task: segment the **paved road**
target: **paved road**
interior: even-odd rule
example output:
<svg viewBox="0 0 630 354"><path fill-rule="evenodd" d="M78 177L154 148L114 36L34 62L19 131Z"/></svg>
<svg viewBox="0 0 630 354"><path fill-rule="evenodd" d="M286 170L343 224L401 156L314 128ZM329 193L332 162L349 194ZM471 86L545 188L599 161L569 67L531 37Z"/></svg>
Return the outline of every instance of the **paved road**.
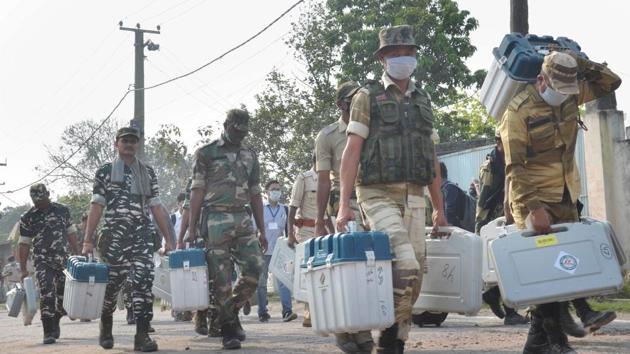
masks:
<svg viewBox="0 0 630 354"><path fill-rule="evenodd" d="M478 317L466 317L451 314L442 327L414 327L407 343L407 353L520 353L526 336L527 326L505 327L499 319L492 317L488 311L482 311ZM115 314L114 323L115 348L106 352L97 344L98 322L84 323L63 318L61 339L54 345L42 345L42 323L36 319L33 325L24 327L21 319L9 318L3 305L0 314L0 353L65 353L126 353L132 351L135 327L126 324L124 312L120 311ZM275 301L271 306L272 320L264 324L258 322L254 307L251 315L242 317L242 322L247 331L248 338L240 352L249 353L316 353L327 354L339 352L333 344L333 338L316 336L311 330L301 326L301 318L291 323L283 323L280 319L280 307ZM153 326L158 330L154 336L162 353L195 353L222 352L220 339L195 335L191 323L173 322L169 312L161 312L157 306ZM630 353L630 315L624 315L596 335L572 340L575 349L581 353ZM301 304L296 308L301 312Z"/></svg>

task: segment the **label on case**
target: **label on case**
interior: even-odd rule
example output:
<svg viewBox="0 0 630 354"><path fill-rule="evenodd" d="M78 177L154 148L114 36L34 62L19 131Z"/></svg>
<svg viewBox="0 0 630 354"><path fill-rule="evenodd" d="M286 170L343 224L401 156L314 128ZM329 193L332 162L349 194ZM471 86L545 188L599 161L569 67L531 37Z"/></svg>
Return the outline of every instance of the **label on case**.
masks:
<svg viewBox="0 0 630 354"><path fill-rule="evenodd" d="M541 236L535 238L535 243L537 248L539 248L551 246L556 245L558 244L558 240L556 236L557 235L551 234L547 235Z"/></svg>
<svg viewBox="0 0 630 354"><path fill-rule="evenodd" d="M574 274L579 264L579 259L571 254L561 251L558 256L554 265L557 269L561 270L570 274Z"/></svg>

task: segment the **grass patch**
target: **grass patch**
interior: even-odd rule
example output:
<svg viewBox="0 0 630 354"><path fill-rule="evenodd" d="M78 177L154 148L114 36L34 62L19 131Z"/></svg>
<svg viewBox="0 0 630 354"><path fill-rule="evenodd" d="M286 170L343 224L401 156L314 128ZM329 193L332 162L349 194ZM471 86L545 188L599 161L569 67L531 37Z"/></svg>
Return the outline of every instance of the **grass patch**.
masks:
<svg viewBox="0 0 630 354"><path fill-rule="evenodd" d="M595 300L590 300L589 303L594 310L599 311L614 311L619 312L630 313L630 299L606 299L601 301Z"/></svg>

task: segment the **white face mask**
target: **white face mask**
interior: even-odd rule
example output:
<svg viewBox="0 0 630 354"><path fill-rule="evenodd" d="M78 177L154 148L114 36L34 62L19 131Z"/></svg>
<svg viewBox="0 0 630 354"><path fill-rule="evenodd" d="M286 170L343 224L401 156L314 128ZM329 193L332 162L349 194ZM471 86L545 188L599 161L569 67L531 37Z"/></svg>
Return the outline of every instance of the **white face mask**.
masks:
<svg viewBox="0 0 630 354"><path fill-rule="evenodd" d="M388 75L395 79L400 80L406 79L410 77L416 68L417 64L416 58L412 56L402 56L398 57L390 57L385 59L386 63L386 71Z"/></svg>
<svg viewBox="0 0 630 354"><path fill-rule="evenodd" d="M269 193L268 197L270 201L277 201L281 198L282 194L282 192L278 190L271 190L273 191L269 191Z"/></svg>
<svg viewBox="0 0 630 354"><path fill-rule="evenodd" d="M565 95L558 92L554 90L550 87L546 85L545 91L542 93L540 95L546 103L552 106L560 106L568 97L568 95Z"/></svg>

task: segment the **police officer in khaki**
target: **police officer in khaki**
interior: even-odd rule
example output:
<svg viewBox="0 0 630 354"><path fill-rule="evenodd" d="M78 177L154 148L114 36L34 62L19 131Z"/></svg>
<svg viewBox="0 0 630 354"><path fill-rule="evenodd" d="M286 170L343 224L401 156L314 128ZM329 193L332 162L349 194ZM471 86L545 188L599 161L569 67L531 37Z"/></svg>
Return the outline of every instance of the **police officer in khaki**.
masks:
<svg viewBox="0 0 630 354"><path fill-rule="evenodd" d="M339 182L341 158L347 139L346 129L349 121L351 99L360 87L356 82L348 81L339 85L336 92L336 104L341 113L341 117L336 121L323 128L317 135L315 144L316 164L316 169L318 177L317 192L317 215L315 231L316 235L321 236L327 233L326 227L331 228L332 223L326 223L326 213L331 217L337 217L339 205L340 186ZM358 213L358 206L354 190L350 199L352 210ZM364 230L360 221L357 225L357 230Z"/></svg>
<svg viewBox="0 0 630 354"><path fill-rule="evenodd" d="M337 219L337 228L345 229L347 222L356 217L351 208L350 199L355 182L358 201L371 229L386 232L389 236L390 246L395 256L392 269L394 290L395 324L381 333L378 343L378 353L402 353L410 328L412 306L419 295L425 256L425 223L423 187L427 185L433 206L433 224L437 226L447 226L440 189L441 179L435 172L439 166L432 139L433 129L433 118L429 95L418 86L412 76L417 63L413 31L410 26L404 25L382 29L379 34L380 46L375 54L385 70L380 81L370 81L356 93L352 100L349 123L347 129L348 138L341 162L341 185L340 208Z"/></svg>
<svg viewBox="0 0 630 354"><path fill-rule="evenodd" d="M570 52L552 52L544 58L542 68L535 84L529 85L511 100L500 126L501 138L505 152L506 175L510 182L510 193L511 211L518 228L524 229L527 225L539 233L549 232L551 224L578 221L576 203L580 194L580 178L574 155L578 130L582 124L579 115L579 105L610 93L620 86L621 79L605 66L580 57ZM538 305L532 314L531 326L523 353L573 353L561 323L567 312L567 303L556 303ZM608 316L605 320L615 319Z"/></svg>
<svg viewBox="0 0 630 354"><path fill-rule="evenodd" d="M291 246L297 243L302 243L315 236L316 200L318 177L313 168L309 170L299 173L294 182L291 193L291 198L289 206L288 225L288 241Z"/></svg>

